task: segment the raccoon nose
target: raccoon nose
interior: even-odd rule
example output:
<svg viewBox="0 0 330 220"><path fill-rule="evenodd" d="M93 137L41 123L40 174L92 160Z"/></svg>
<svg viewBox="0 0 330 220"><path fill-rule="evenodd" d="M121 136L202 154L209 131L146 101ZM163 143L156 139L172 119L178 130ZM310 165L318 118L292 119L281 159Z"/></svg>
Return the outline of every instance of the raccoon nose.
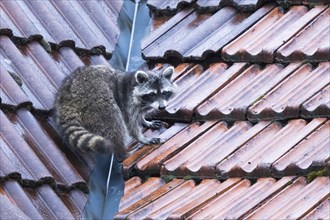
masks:
<svg viewBox="0 0 330 220"><path fill-rule="evenodd" d="M166 106L165 105L161 105L157 108L160 110L165 110Z"/></svg>

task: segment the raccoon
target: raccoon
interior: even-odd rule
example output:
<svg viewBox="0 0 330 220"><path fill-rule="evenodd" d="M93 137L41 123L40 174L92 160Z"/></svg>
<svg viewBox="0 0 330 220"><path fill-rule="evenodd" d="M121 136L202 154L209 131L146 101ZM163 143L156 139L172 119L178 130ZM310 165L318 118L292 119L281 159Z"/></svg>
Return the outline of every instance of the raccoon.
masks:
<svg viewBox="0 0 330 220"><path fill-rule="evenodd" d="M156 110L163 110L167 107L167 102L173 95L176 89L176 85L172 79L174 68L170 66L162 70L152 71L139 70L134 73L127 73L104 66L97 65L78 68L68 77L64 81L58 92L55 103L55 118L64 139L68 144L79 149L109 154L114 153L117 160L121 161L129 155L127 146L133 137L140 142L147 145L160 143L160 138L153 138L145 137L142 132L144 126L151 128L159 128L163 125L160 120L147 121L145 117L149 114Z"/></svg>

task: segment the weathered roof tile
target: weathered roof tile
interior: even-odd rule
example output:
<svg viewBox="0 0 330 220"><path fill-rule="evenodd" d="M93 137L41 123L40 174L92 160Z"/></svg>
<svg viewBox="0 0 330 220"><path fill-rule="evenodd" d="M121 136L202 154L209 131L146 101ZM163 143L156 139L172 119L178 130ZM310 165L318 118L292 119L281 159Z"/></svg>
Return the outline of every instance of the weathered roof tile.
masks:
<svg viewBox="0 0 330 220"><path fill-rule="evenodd" d="M296 118L299 117L301 105L330 83L329 79L330 62L325 62L320 64L315 68L310 64L306 64L302 66L277 86L255 103L248 109L247 116L249 120L270 119ZM327 103L326 99L323 103Z"/></svg>
<svg viewBox="0 0 330 220"><path fill-rule="evenodd" d="M326 161L330 159L330 135L330 121L329 120L311 134L304 138L300 143L279 159L272 165L272 172L276 175L280 176L284 174L287 175L292 175L297 174L297 170L303 170L303 173L307 173L307 170L313 167L322 167L326 165Z"/></svg>
<svg viewBox="0 0 330 220"><path fill-rule="evenodd" d="M182 150L194 140L195 140L214 125L216 123L208 121L202 124L198 123L193 123L179 132L172 138L166 142L155 149L147 155L139 160L135 166L135 168L145 173L155 174L159 172L161 166L165 161L173 156Z"/></svg>
<svg viewBox="0 0 330 220"><path fill-rule="evenodd" d="M185 180L174 179L162 187L167 190L159 194L159 188L151 189L151 192L146 195L141 194L141 204L136 203L119 212L114 219L123 219L140 218L157 219L161 218L165 219L236 219L245 218L249 216L257 216L261 219L265 219L276 216L281 219L288 217L299 218L306 216L325 216L329 211L325 208L329 203L330 190L328 187L330 179L326 177L319 177L307 184L305 177L284 177L278 180L271 178L259 178L255 183L249 180L245 179L232 178L222 182L212 179L204 179L198 184L191 180ZM139 187L134 191L139 193ZM125 200L130 200L127 196ZM290 194L290 200L287 199Z"/></svg>
<svg viewBox="0 0 330 220"><path fill-rule="evenodd" d="M148 146L141 148L143 145L140 143L135 142L131 145L138 145L133 147L139 149L139 150L125 160L123 162L123 168L125 172L124 174L128 175L129 177L131 171L137 162L142 158L147 155L161 144ZM187 126L186 124L181 123L177 123L167 129L161 128L163 129L152 131L150 129L145 132L145 135L153 137L158 136L163 141L169 140L171 138L176 134Z"/></svg>
<svg viewBox="0 0 330 220"><path fill-rule="evenodd" d="M224 122L216 122L208 121L204 123L193 123L179 131L164 143L152 148L146 146L131 156L134 160L129 158L124 161L124 172L127 177L132 173L154 175L160 172L161 175L171 175L181 177L188 175L198 178L213 177L224 179L231 177L249 177L253 178L273 176L277 177L281 176L297 174L306 174L311 171L316 170L324 166L330 155L328 148L329 142L327 135L329 128L329 121L324 118L316 118L309 122L302 119L291 120L287 124L279 122L262 121L254 125L244 121L236 122L233 126L229 126ZM147 155L142 153L147 150Z"/></svg>
<svg viewBox="0 0 330 220"><path fill-rule="evenodd" d="M233 41L233 42L223 48L222 55L227 61L248 61L270 63L274 61L277 49L291 38L298 34L300 30L304 27L326 9L326 6L317 6L309 10L306 6L293 6L285 13L281 12L278 7L275 8L252 27Z"/></svg>
<svg viewBox="0 0 330 220"><path fill-rule="evenodd" d="M182 0L178 1L168 0L148 0L147 3L147 5L151 11L157 14L165 14L169 15L170 14L174 14L178 11L191 5L195 0Z"/></svg>
<svg viewBox="0 0 330 220"><path fill-rule="evenodd" d="M297 63L293 63L285 67L280 64L267 65L264 69L257 65L252 65L247 68L227 85L212 97L207 100L196 109L197 114L196 117L202 119L216 119L239 120L244 120L246 117L246 111L248 107L269 92L273 88L285 79L301 65Z"/></svg>
<svg viewBox="0 0 330 220"><path fill-rule="evenodd" d="M86 2L62 1L47 2L37 1L1 1L1 22L0 33L25 39L43 39L56 45L56 47L66 46L75 47L85 50L90 50L91 53L106 54L113 51L119 35L119 30L116 24L118 15L124 1L98 1L95 0Z"/></svg>
<svg viewBox="0 0 330 220"><path fill-rule="evenodd" d="M31 101L23 91L19 84L17 83L8 71L4 68L2 64L1 64L0 68L1 82L0 87L1 91L0 104L1 104L20 107L23 106L32 105ZM1 61L4 62L4 60Z"/></svg>
<svg viewBox="0 0 330 220"><path fill-rule="evenodd" d="M22 179L31 180L36 180L36 181L49 179L53 178L50 172L43 163L42 164L35 153L24 139L22 135L15 129L14 124L10 122L3 112L0 112L1 122L0 129L3 136L0 140L3 140L4 145L1 145L1 149L4 160L8 163L1 163L1 169L3 174L7 176L13 173L16 173L20 175Z"/></svg>
<svg viewBox="0 0 330 220"><path fill-rule="evenodd" d="M56 51L52 51L49 55L39 42L33 41L25 45L18 48L8 36L0 35L1 73L1 88L4 92L1 92L1 104L12 105L19 107L33 104L31 105L36 109L46 111L50 111L53 107L55 95L64 78L77 68L86 65L91 64L93 58L101 56L93 56L90 58L84 59L80 57L74 52L72 48L67 47L63 47Z"/></svg>
<svg viewBox="0 0 330 220"><path fill-rule="evenodd" d="M330 26L329 22L330 12L330 7L320 15L309 25L296 36L289 41L280 48L278 50L276 54L276 59L281 62L290 62L299 60L318 61L326 61L330 60Z"/></svg>
<svg viewBox="0 0 330 220"><path fill-rule="evenodd" d="M12 203L12 207L6 210L9 211L19 211L25 214L25 218L27 217L33 219L80 219L82 211L87 200L86 195L82 192L76 190L72 191L66 195L58 195L47 185L43 185L38 187L34 189L22 188L15 180L9 180L3 183L2 183L0 187L1 197L7 198ZM1 217L5 217L3 214L3 209L1 209Z"/></svg>
<svg viewBox="0 0 330 220"><path fill-rule="evenodd" d="M330 204L330 197L323 202L319 206L315 207L316 208L301 219L305 219L303 220L311 219L325 219L329 217L330 215L330 208L329 210Z"/></svg>
<svg viewBox="0 0 330 220"><path fill-rule="evenodd" d="M322 117L326 117L330 115L330 84L324 88L304 103L303 103L301 112L301 116L305 118L316 117L314 116Z"/></svg>
<svg viewBox="0 0 330 220"><path fill-rule="evenodd" d="M246 217L249 218L261 218L266 219L270 218L281 219L296 219L303 216L325 199L329 198L330 192L329 186L330 182L330 178L326 177L321 177L316 179L308 185L304 177L300 177L286 188L275 196L262 206Z"/></svg>
<svg viewBox="0 0 330 220"><path fill-rule="evenodd" d="M286 165L297 168L284 175L290 175L300 173L306 173L308 169L313 170L312 163L325 163L325 160L320 159L317 155L319 149L313 148L311 150L311 157L308 158L308 155L301 155L302 159L308 159L311 163L306 165L306 167L299 166L300 160L294 160L287 152L307 137L313 132L319 136L320 131L316 129L321 126L326 120L324 119L315 119L309 123L301 119L299 120L293 120L284 126L279 123L273 123L254 137L235 152L219 163L216 167L216 171L219 176L226 177L247 176L251 177L272 176L283 176L276 172L272 172L272 164L283 156L283 163L288 164ZM324 156L326 158L330 157L329 152L325 148L321 148L320 151ZM306 143L310 148L314 144L310 142Z"/></svg>
<svg viewBox="0 0 330 220"><path fill-rule="evenodd" d="M180 152L166 161L164 163L161 169L161 174L166 175L171 175L182 176L189 175L205 177L206 176L211 177L215 176L215 171L214 167L221 161L240 148L241 145L249 140L259 132L265 128L269 123L265 122L260 123L254 126L246 122L237 122L229 129L225 123L221 122L209 130L203 135Z"/></svg>
<svg viewBox="0 0 330 220"><path fill-rule="evenodd" d="M238 13L234 8L226 7L213 14L200 15L190 10L185 10L179 13L150 34L142 43L142 52L145 58L149 60L174 57L186 60L187 59L199 60L204 59L210 55L220 57L220 53L221 48L247 29L271 10L275 6L269 5L261 8L257 11L253 13Z"/></svg>
<svg viewBox="0 0 330 220"><path fill-rule="evenodd" d="M233 7L241 11L255 11L267 1L263 0L206 0L179 0L175 1L171 0L148 0L147 4L150 10L154 13L158 15L171 15L175 14L179 11L186 8L195 8L198 12L202 13L209 12L214 12L224 7L229 6Z"/></svg>
<svg viewBox="0 0 330 220"><path fill-rule="evenodd" d="M3 157L9 161L1 166L2 173L5 174L1 178L5 179L13 176L22 181L27 181L27 185L41 184L45 182L53 184L54 182L57 187L62 187L66 189L79 188L86 190L86 183L85 181L63 153L54 142L50 136L46 133L44 129L36 119L29 111L22 109L18 110L16 115L0 113L2 123L0 128L3 135L3 144L1 150L2 150Z"/></svg>
<svg viewBox="0 0 330 220"><path fill-rule="evenodd" d="M247 67L247 63L236 63L231 66L229 66L223 63L216 63L211 65L208 69L204 70L198 65L191 68L183 74L176 81L178 88L177 94L174 99L170 101L168 106L166 110L172 117L190 120L192 116L193 112L195 108L211 98L213 94L225 87L227 84L240 74Z"/></svg>
<svg viewBox="0 0 330 220"><path fill-rule="evenodd" d="M153 19L156 26L151 28L151 32L144 40L142 44L142 52L144 57L149 60L161 60L175 58L182 61L195 60L222 59L232 62L252 62L273 63L276 59L282 62L301 61L307 60L313 62L327 61L330 59L329 46L327 42L329 37L328 33L329 26L326 22L329 15L329 10L327 5L318 5L310 9L306 6L299 5L290 7L287 11L280 7L276 7L271 4L267 4L254 12L247 12L243 13L238 11L232 7L225 7L213 14L209 13L199 14L191 8L183 10L168 19L163 17ZM302 46L308 44L308 46Z"/></svg>

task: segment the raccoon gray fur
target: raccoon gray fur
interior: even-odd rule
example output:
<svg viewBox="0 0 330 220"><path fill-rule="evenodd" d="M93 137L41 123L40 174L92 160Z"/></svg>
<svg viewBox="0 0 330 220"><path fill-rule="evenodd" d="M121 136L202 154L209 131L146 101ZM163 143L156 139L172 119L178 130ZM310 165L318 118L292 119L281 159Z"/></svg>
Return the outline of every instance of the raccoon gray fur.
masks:
<svg viewBox="0 0 330 220"><path fill-rule="evenodd" d="M145 116L150 113L155 109L163 111L166 107L168 99L174 94L176 87L175 83L171 79L174 69L173 67L168 67L164 70L152 71L146 71L140 70L133 73L127 73L104 66L90 66L80 68L73 72L69 77L65 79L57 95L55 103L55 111L56 121L62 133L64 140L74 147L85 150L89 150L102 153L114 153L116 158L120 161L128 156L128 151L127 146L132 137L144 144L153 144L160 143L160 138L149 138L144 136L142 132L144 126L152 128L161 128L162 122L157 120L151 121L146 121Z"/></svg>

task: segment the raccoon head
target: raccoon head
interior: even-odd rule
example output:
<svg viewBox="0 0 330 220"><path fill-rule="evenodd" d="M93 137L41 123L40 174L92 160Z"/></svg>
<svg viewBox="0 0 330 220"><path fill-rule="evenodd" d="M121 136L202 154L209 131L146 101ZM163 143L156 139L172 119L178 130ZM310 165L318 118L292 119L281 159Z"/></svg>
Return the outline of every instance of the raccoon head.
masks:
<svg viewBox="0 0 330 220"><path fill-rule="evenodd" d="M173 82L172 77L174 70L174 68L170 66L165 69L158 72L156 71L144 71L140 70L135 73L135 79L137 83L133 91L133 99L136 104L141 105L143 109L147 110L154 109L161 110L165 110L168 100L172 97L175 92L176 88L176 84Z"/></svg>

